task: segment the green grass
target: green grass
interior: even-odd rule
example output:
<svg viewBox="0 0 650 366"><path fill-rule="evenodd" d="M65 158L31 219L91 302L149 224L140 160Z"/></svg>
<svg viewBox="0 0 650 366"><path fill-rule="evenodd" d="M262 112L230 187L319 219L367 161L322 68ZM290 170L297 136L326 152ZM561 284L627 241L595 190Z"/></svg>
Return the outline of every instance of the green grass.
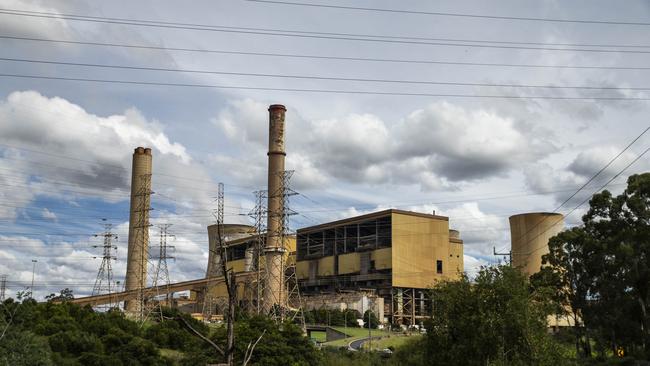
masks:
<svg viewBox="0 0 650 366"><path fill-rule="evenodd" d="M407 336L401 335L391 335L385 338L378 340L372 340L372 349L379 349L379 350L387 348L392 347L396 349L402 346L406 343L413 340L414 341L419 339L423 336L418 334L416 335ZM364 346L368 344L366 343Z"/></svg>
<svg viewBox="0 0 650 366"><path fill-rule="evenodd" d="M312 339L321 343L326 342L326 332L322 331L323 332L313 331L309 334L311 334L311 339Z"/></svg>

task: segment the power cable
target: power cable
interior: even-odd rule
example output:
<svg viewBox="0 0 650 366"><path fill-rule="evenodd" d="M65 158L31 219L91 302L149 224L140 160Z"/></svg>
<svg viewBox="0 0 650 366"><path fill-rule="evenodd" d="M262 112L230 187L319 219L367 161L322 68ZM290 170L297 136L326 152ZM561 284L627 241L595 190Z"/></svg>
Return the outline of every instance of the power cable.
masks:
<svg viewBox="0 0 650 366"><path fill-rule="evenodd" d="M614 101L618 100L637 101L648 101L650 98L646 97L595 97L577 96L573 97L541 95L506 95L472 94L430 93L404 92L389 92L354 90L318 89L286 88L262 87L204 84L154 82L126 80L83 78L61 77L38 75L12 74L0 73L0 77L20 78L46 80L120 84L133 85L156 86L188 87L239 90L275 91L292 92L323 93L333 94L364 95L400 96L421 97L467 98L502 99L529 99L552 100L603 100Z"/></svg>
<svg viewBox="0 0 650 366"><path fill-rule="evenodd" d="M63 14L6 9L0 9L0 14L56 19L123 25L163 28L232 33L287 37L293 37L309 39L317 39L372 42L399 44L424 45L434 46L487 48L556 51L587 52L614 53L626 53L643 54L650 53L650 51L611 49L558 48L554 47L536 47L509 45L497 45L443 42L431 42L406 40L413 37L397 37L374 35L347 35L328 32L318 32L240 27L205 25L181 25L187 23L178 23L146 20L142 20Z"/></svg>
<svg viewBox="0 0 650 366"><path fill-rule="evenodd" d="M476 14L464 13L438 12L395 9L349 6L314 3L291 2L289 1L267 0L245 0L251 2L284 5L337 9L373 12L394 13L453 17L474 18L483 19L506 20L528 21L541 22L552 22L567 23L613 25L650 26L650 23L646 22L614 21L610 20L578 19L545 18L535 17L501 16L497 15Z"/></svg>
<svg viewBox="0 0 650 366"><path fill-rule="evenodd" d="M567 217L574 212L583 205L593 198L592 196L606 188L613 180L617 178L630 167L634 164L646 154L650 149L650 148L647 148L632 161L621 170L603 185L584 200L565 215ZM539 250L544 247L539 247L526 254L529 255Z"/></svg>
<svg viewBox="0 0 650 366"><path fill-rule="evenodd" d="M224 75L295 79L336 81L342 81L403 84L434 85L457 86L498 87L517 88L569 89L592 90L628 90L643 91L650 90L650 87L615 87L580 85L548 85L492 83L451 82L430 80L381 79L353 77L342 77L288 74L252 73L228 71L206 70L152 67L128 65L119 65L88 63L41 60L18 58L6 58L0 57L0 61L30 63L58 65L127 70L152 71Z"/></svg>
<svg viewBox="0 0 650 366"><path fill-rule="evenodd" d="M638 66L614 66L592 65L555 65L533 64L468 62L455 61L404 59L380 58L305 54L232 51L224 50L154 46L129 44L79 41L12 36L6 35L0 35L0 39L22 40L29 41L79 45L84 45L108 47L129 48L168 51L176 51L202 53L210 53L234 55L293 58L304 59L329 60L370 62L447 65L497 67L530 68L563 69L592 69L615 70L650 70L650 67ZM636 47L647 47L645 46L633 46Z"/></svg>

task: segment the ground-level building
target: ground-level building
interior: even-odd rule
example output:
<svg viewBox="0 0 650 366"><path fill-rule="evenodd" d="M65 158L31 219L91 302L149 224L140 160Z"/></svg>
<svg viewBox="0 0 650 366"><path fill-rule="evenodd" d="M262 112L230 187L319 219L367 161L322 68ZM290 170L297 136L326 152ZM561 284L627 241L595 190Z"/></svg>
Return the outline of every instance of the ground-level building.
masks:
<svg viewBox="0 0 650 366"><path fill-rule="evenodd" d="M297 231L296 254L296 274L299 281L301 293L309 302L309 296L346 291L370 291L384 299L384 318L387 322L409 325L418 324L431 313L431 303L428 290L438 281L459 279L463 271L463 243L458 232L449 228L449 218L442 216L390 209L369 214L300 229Z"/></svg>

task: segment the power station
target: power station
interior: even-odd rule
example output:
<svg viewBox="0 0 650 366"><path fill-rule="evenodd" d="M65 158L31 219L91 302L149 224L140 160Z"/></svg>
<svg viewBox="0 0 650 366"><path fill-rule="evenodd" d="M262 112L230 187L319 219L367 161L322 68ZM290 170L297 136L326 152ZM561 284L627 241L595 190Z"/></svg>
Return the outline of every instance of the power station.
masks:
<svg viewBox="0 0 650 366"><path fill-rule="evenodd" d="M267 191L257 191L254 225L218 223L207 227L208 245L208 260L204 278L158 286L147 285L152 161L151 148L135 148L133 158L126 281L124 292L74 299L76 303L95 306L111 301L123 301L126 314L142 316L147 303L153 301L153 295L190 290L190 296L185 302L171 302L182 310L211 318L223 313L228 302L228 292L225 285L223 268L234 273L237 302L240 308L250 313L265 314L283 320L300 313L301 308L328 308L371 310L383 321L408 326L420 324L431 312L431 301L428 289L439 281L460 279L464 272L464 250L460 232L449 227L449 217L392 209L385 210L302 228L293 235L288 232L288 198L292 193L288 183L292 172L285 170L285 118L287 109L283 105L273 104L268 109L269 117ZM564 229L563 215L551 213L527 213L510 217L512 245L512 264L530 276L540 269L542 255L548 252L548 239ZM223 248L226 264L221 264Z"/></svg>

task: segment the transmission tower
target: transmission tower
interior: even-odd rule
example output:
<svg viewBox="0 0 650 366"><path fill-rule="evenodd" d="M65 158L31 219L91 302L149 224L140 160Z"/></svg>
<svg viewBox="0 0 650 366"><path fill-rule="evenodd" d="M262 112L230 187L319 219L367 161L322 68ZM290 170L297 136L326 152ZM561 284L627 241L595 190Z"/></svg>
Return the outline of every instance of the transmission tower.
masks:
<svg viewBox="0 0 650 366"><path fill-rule="evenodd" d="M281 184L279 192L273 193L281 198L283 210L280 214L280 218L281 225L278 233L273 233L273 235L279 237L282 244L281 268L282 278L276 279L269 278L268 281L282 281L280 287L280 293L276 295L275 306L270 307L271 312L270 316L277 321L281 322L287 320L304 322L302 314L302 307L295 267L295 259L288 260L291 249L289 245L290 232L289 221L290 217L298 213L290 209L289 203L290 197L298 194L290 186L290 181L294 173L293 169L281 172ZM265 275L268 277L270 272Z"/></svg>
<svg viewBox="0 0 650 366"><path fill-rule="evenodd" d="M165 296L165 302L167 306L171 306L171 302L174 296L170 294L170 285L171 281L170 279L167 260L170 259L175 259L175 257L169 255L167 252L174 251L175 247L167 244L168 238L174 238L174 235L168 234L168 229L173 225L168 223L166 224L162 224L158 226L160 230L159 235L160 241L158 254L157 258L153 257L158 260L155 267L152 286L155 290L159 302L160 300L160 289L163 288ZM162 319L162 308L161 310L161 321Z"/></svg>
<svg viewBox="0 0 650 366"><path fill-rule="evenodd" d="M6 293L7 275L3 275L1 276L0 277L0 302L3 302L5 299Z"/></svg>
<svg viewBox="0 0 650 366"><path fill-rule="evenodd" d="M104 223L104 232L101 234L95 234L94 237L103 237L103 243L100 245L93 245L93 248L102 248L103 253L101 262L93 289L92 294L93 296L105 293L109 294L109 303L101 307L107 310L117 305L110 296L116 291L116 286L113 279L112 261L116 260L116 256L113 254L113 250L117 250L117 246L113 244L113 240L117 240L118 236L112 232L112 223Z"/></svg>
<svg viewBox="0 0 650 366"><path fill-rule="evenodd" d="M255 207L249 212L249 216L253 218L256 236L255 247L255 251L253 255L254 261L254 269L256 272L256 279L254 301L254 312L259 315L262 311L263 307L262 301L264 292L264 269L261 264L264 263L264 234L266 230L265 222L267 213L265 203L267 193L266 189L253 192L255 196Z"/></svg>
<svg viewBox="0 0 650 366"><path fill-rule="evenodd" d="M137 196L141 197L139 206L136 211L138 215L135 228L142 229L138 231L137 245L141 251L141 255L139 259L139 266L138 270L140 281L138 281L138 290L137 303L138 319L143 325L149 312L146 308L147 296L146 284L147 274L147 265L149 261L149 237L148 232L151 225L149 221L149 213L151 210L151 196L154 192L150 190L151 184L151 174L144 174L140 176L141 182L140 187L142 187Z"/></svg>
<svg viewBox="0 0 650 366"><path fill-rule="evenodd" d="M224 183L218 183L217 204L217 211L212 213L215 216L217 225L217 236L216 241L217 245L215 249L219 252L212 255L217 255L220 259L220 264L224 257L221 252L224 250L223 245L223 237L221 228L224 222L224 206L225 200L224 187ZM202 315L204 320L210 320L212 316L212 310L214 306L212 294L210 294L211 286L210 280L207 280L204 291ZM226 272L221 275L227 276ZM210 276L213 274L207 274Z"/></svg>

